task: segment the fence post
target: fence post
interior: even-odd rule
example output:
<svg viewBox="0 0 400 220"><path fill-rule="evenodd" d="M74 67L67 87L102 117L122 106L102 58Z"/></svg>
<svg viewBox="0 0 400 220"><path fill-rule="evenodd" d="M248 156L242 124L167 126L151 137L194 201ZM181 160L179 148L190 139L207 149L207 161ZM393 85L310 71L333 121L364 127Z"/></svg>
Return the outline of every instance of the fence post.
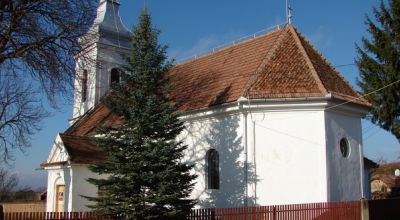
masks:
<svg viewBox="0 0 400 220"><path fill-rule="evenodd" d="M215 216L215 210L213 207L211 210L211 220L215 220L216 219Z"/></svg>
<svg viewBox="0 0 400 220"><path fill-rule="evenodd" d="M368 200L364 199L366 198L361 198L363 199L360 199L361 207L361 220L369 220L369 213Z"/></svg>
<svg viewBox="0 0 400 220"><path fill-rule="evenodd" d="M4 206L0 205L0 220L4 220L4 216L3 207Z"/></svg>
<svg viewBox="0 0 400 220"><path fill-rule="evenodd" d="M276 212L276 206L273 206L273 220L276 220L277 219Z"/></svg>

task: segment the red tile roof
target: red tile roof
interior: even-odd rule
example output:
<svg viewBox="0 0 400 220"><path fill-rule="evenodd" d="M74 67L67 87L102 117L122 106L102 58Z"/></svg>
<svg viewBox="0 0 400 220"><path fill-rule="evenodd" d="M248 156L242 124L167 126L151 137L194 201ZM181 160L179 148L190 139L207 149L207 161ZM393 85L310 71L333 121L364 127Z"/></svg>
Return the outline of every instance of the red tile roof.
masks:
<svg viewBox="0 0 400 220"><path fill-rule="evenodd" d="M276 48L267 59L264 65L254 77L254 81L249 84L245 95L249 96L251 98L287 98L310 97L324 97L327 93L316 74L312 64L311 64L305 51L301 44L298 36L295 30L289 27L283 30L281 41L276 44Z"/></svg>
<svg viewBox="0 0 400 220"><path fill-rule="evenodd" d="M287 29L283 29L274 31L266 35L249 40L202 57L182 64L176 65L169 73L173 88L171 99L177 103L179 111L188 111L217 105L219 104L233 102L243 95L246 85L251 80L266 58L267 54L271 51Z"/></svg>
<svg viewBox="0 0 400 220"><path fill-rule="evenodd" d="M106 126L117 125L123 122L123 118L111 113L111 112L104 104L100 103L101 104L96 105L94 109L88 112L80 118L69 128L65 132L66 134L73 135L81 136L88 135L95 132L96 126Z"/></svg>
<svg viewBox="0 0 400 220"><path fill-rule="evenodd" d="M107 156L107 155L101 148L97 147L89 137L78 136L63 134L59 134L63 142L67 152L69 156L69 160L73 163L82 164L91 164L100 161L104 160Z"/></svg>
<svg viewBox="0 0 400 220"><path fill-rule="evenodd" d="M178 105L178 110L183 112L236 101L241 97L266 99L271 98L323 97L330 93L337 99L354 102L365 106L369 106L368 102L359 95L344 79L311 45L304 37L299 34L292 25L282 29L274 31L262 36L243 42L191 61L175 66L169 73L173 87L171 97Z"/></svg>
<svg viewBox="0 0 400 220"><path fill-rule="evenodd" d="M343 77L319 52L307 41L300 34L296 32L299 37L301 43L312 65L316 72L318 77L326 91L331 94L338 99L349 101L369 107L372 105L358 93Z"/></svg>
<svg viewBox="0 0 400 220"><path fill-rule="evenodd" d="M292 25L285 28L273 31L265 35L254 38L187 62L174 66L168 74L172 87L171 98L176 104L179 112L185 112L237 101L241 96L253 99L325 97L329 93L334 98L345 102L349 101L367 107L371 105L359 94L349 84L303 36L302 37ZM64 137L73 154L79 151L79 147L73 146L74 143L79 144L79 140L85 141L82 137L81 139L71 136L83 136L92 134L97 125L113 125L122 123L123 119L111 113L107 107L100 103L93 110L88 112L66 131ZM79 161L85 159L75 154Z"/></svg>

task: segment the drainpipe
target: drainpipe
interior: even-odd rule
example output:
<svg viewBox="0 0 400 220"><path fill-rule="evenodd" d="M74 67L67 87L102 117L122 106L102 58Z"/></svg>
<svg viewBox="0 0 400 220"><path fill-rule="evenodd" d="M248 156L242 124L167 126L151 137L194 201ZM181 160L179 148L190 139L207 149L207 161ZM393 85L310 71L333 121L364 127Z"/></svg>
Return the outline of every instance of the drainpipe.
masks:
<svg viewBox="0 0 400 220"><path fill-rule="evenodd" d="M247 117L247 113L244 109L243 111L243 106L239 101L238 106L242 113L243 121L242 123L243 127L243 131L244 155L244 177L245 191L244 206L247 207L248 207L248 146L247 139L248 141Z"/></svg>
<svg viewBox="0 0 400 220"><path fill-rule="evenodd" d="M257 179L256 155L256 121L254 120L252 120L253 130L253 139L252 143L253 147L253 166L254 166L253 171L254 173L253 172L254 184L254 205L258 204L257 203Z"/></svg>
<svg viewBox="0 0 400 220"><path fill-rule="evenodd" d="M248 207L248 144L247 142L248 138L247 119L247 113L245 112L243 112L244 122L244 147L245 161L244 166L245 178L244 176L245 184L245 207Z"/></svg>
<svg viewBox="0 0 400 220"><path fill-rule="evenodd" d="M364 166L363 149L362 131L362 127L360 122L360 139L359 148L360 166L360 176L361 194L361 198L365 199L364 184L365 181L364 176Z"/></svg>
<svg viewBox="0 0 400 220"><path fill-rule="evenodd" d="M365 180L364 179L364 171L363 154L362 146L363 145L359 144L360 158L360 174L361 182L360 180L361 190L361 196L364 200L365 199L364 184Z"/></svg>

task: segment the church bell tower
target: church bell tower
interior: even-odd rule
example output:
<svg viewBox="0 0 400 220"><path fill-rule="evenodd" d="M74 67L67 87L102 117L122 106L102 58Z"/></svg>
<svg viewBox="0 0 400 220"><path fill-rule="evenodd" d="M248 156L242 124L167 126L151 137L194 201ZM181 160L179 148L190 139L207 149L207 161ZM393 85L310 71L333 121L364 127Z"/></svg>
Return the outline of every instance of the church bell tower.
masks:
<svg viewBox="0 0 400 220"><path fill-rule="evenodd" d="M73 117L71 121L71 125L80 117L95 106L103 95L110 89L111 83L115 83L120 81L119 73L117 69L126 62L123 57L129 53L130 43L130 38L131 34L123 24L119 15L119 10L120 4L118 0L100 0L97 10L97 14L94 23L89 32L95 36L95 43L88 53L91 61L77 59L75 83L74 84L74 102Z"/></svg>

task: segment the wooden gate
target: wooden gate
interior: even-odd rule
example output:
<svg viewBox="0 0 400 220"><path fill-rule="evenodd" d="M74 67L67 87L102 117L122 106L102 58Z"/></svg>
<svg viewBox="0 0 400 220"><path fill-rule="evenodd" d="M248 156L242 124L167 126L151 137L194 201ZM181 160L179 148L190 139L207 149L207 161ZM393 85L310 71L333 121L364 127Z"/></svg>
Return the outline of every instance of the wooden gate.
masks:
<svg viewBox="0 0 400 220"><path fill-rule="evenodd" d="M369 219L370 220L395 220L400 219L400 199L384 199L380 200L372 200L368 201Z"/></svg>

